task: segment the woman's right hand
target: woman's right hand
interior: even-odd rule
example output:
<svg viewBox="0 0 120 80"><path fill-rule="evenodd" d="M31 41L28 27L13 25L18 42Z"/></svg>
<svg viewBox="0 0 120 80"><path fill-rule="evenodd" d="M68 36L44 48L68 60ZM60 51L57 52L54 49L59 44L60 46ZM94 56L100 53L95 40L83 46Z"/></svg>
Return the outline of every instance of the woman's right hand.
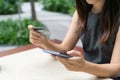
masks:
<svg viewBox="0 0 120 80"><path fill-rule="evenodd" d="M30 33L29 38L29 40L33 45L44 48L44 47L48 47L48 39L43 35L33 29L34 28L33 25L29 25L28 28L30 31L29 35Z"/></svg>

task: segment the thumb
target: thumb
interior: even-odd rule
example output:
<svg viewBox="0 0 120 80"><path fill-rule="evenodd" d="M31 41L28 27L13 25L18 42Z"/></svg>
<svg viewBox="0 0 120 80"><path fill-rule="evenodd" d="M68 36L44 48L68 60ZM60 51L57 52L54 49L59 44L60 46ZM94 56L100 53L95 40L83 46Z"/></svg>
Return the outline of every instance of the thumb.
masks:
<svg viewBox="0 0 120 80"><path fill-rule="evenodd" d="M28 25L28 29L31 30L34 28L33 25Z"/></svg>
<svg viewBox="0 0 120 80"><path fill-rule="evenodd" d="M72 51L68 51L67 54L74 57L76 56L77 57L82 57L82 56L81 52L74 50L70 50Z"/></svg>

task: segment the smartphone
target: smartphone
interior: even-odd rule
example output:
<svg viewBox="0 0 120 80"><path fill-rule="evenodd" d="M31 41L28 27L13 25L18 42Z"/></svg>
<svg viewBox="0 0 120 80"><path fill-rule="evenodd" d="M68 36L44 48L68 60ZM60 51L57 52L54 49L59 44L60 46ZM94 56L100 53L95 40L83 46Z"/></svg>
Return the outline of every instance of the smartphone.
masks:
<svg viewBox="0 0 120 80"><path fill-rule="evenodd" d="M42 51L46 53L51 54L65 58L69 58L72 57L68 55L60 52L50 51L52 50L47 50L43 49Z"/></svg>

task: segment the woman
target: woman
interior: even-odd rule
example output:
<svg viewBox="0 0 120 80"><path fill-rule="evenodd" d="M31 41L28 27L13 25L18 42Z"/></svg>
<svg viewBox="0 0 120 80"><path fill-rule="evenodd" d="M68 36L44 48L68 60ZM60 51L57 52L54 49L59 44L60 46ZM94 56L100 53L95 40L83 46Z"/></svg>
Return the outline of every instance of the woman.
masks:
<svg viewBox="0 0 120 80"><path fill-rule="evenodd" d="M100 77L111 77L115 79L113 80L120 80L120 4L120 0L76 0L76 10L73 16L71 24L68 32L64 40L61 44L56 44L48 40L42 35L33 30L33 26L31 25L29 25L30 33L30 42L35 45L37 46L41 46L46 49L62 52L72 56L71 58L66 59L56 56L55 55L56 59L57 59L63 63L66 68L71 71L81 71L93 74ZM82 40L84 53L84 58L82 57L81 52L80 52L73 50L72 50L76 44L79 38Z"/></svg>

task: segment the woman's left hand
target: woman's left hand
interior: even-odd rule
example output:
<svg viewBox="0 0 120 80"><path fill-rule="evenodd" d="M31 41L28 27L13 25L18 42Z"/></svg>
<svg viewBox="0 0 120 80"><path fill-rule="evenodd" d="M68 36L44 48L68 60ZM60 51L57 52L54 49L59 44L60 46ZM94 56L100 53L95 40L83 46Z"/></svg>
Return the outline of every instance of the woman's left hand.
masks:
<svg viewBox="0 0 120 80"><path fill-rule="evenodd" d="M83 57L81 53L81 52L73 50L67 52L67 54L73 57L69 58L64 58L56 56L56 60L57 59L70 71L82 71L84 68L86 62Z"/></svg>

